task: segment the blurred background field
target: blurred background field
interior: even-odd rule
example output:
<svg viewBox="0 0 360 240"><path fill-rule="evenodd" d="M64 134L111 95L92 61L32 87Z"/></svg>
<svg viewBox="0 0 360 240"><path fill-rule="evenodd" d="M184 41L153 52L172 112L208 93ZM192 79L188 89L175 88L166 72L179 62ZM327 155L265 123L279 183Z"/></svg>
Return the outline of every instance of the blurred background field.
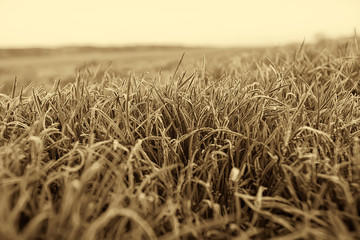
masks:
<svg viewBox="0 0 360 240"><path fill-rule="evenodd" d="M178 70L185 71L189 74L196 70L202 70L204 63L209 74L215 78L227 73L224 66L236 65L243 60L249 64L267 56L276 54L282 51L289 51L295 53L301 45L301 42L279 47L225 48L166 46L139 46L117 47L92 47L88 46L74 47L44 48L26 48L0 49L0 94L10 94L15 78L17 79L17 90L25 88L31 84L32 88L42 88L46 91L50 91L55 81L60 80L61 88L76 80L77 73L81 70L88 70L93 77L101 79L104 71L124 79L134 73L138 76L145 75L153 80L167 81L175 70L183 54L184 58ZM354 36L335 39L321 39L317 43L309 44L305 42L304 47L317 52L316 54L333 49L337 49L339 56L346 53L348 46L356 43Z"/></svg>
<svg viewBox="0 0 360 240"><path fill-rule="evenodd" d="M165 80L175 70L180 60L183 53L185 53L181 68L191 71L202 68L204 61L215 71L218 62L224 63L231 62L236 58L262 51L262 48L249 48L245 49L237 48L202 48L147 46L137 47L103 48L93 47L66 47L49 49L41 48L15 49L0 49L0 92L6 94L10 94L15 77L17 78L18 88L25 87L32 83L34 88L42 87L49 92L55 80L59 79L62 87L75 80L78 71L85 68L92 72L94 75L100 74L107 70L119 77L128 77L133 71L138 75L147 74L152 77L159 77L159 73Z"/></svg>

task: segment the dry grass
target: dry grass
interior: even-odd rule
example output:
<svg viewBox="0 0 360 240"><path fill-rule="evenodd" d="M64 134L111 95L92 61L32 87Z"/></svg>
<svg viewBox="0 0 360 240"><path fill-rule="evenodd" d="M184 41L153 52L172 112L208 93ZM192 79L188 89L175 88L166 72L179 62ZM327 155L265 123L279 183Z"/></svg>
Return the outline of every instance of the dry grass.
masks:
<svg viewBox="0 0 360 240"><path fill-rule="evenodd" d="M163 85L157 76L132 76L122 79L105 72L100 83L92 81L91 71L80 72L75 82L61 89L56 82L52 91L24 89L18 92L15 88L11 95L0 95L0 239L241 239L360 239L360 103L359 92L360 68L359 51L354 41L347 45L321 50L310 46L270 51L260 57L240 57L221 67L209 69L205 60L197 72L189 74L179 70Z"/></svg>

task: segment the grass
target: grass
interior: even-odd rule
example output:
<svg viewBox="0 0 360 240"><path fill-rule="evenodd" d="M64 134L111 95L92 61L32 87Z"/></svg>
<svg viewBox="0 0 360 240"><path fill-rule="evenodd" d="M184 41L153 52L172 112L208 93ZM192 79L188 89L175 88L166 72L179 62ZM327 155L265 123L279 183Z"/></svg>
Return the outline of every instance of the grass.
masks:
<svg viewBox="0 0 360 240"><path fill-rule="evenodd" d="M17 90L15 81L12 94L0 96L0 239L245 239L360 239L360 101L359 94L360 66L359 51L356 40L345 45L321 47L310 45L270 50L259 56L244 56L210 68L205 58L197 71L188 74L177 67L167 81L162 81L159 76L131 76L122 78L105 71L99 80L94 77L92 71L80 71L74 82L61 88L58 81L48 93L43 88Z"/></svg>
<svg viewBox="0 0 360 240"><path fill-rule="evenodd" d="M227 56L235 55L239 52L250 52L257 49L221 49L211 48L153 47L147 47L100 48L90 48L84 47L45 49L0 49L0 92L10 94L11 92L14 76L17 76L22 85L26 86L34 81L33 88L43 87L47 92L51 90L54 80L61 79L60 87L63 88L66 84L74 82L74 73L84 69L92 71L96 71L100 74L107 70L110 64L111 70L118 77L127 77L132 70L140 75L145 72L149 72L150 75L156 76L160 68L164 79L166 79L166 74L172 74L180 56L181 52L186 52L186 60L181 67L191 72L194 67L194 63L204 55L211 59L218 58L219 55L229 57Z"/></svg>

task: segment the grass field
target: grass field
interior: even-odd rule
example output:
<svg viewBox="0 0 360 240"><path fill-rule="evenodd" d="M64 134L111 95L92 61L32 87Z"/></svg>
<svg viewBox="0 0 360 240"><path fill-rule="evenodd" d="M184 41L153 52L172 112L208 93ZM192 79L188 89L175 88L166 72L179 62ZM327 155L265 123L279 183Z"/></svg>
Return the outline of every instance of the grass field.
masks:
<svg viewBox="0 0 360 240"><path fill-rule="evenodd" d="M119 77L126 77L134 71L141 76L145 72L154 76L161 70L164 79L173 72L183 52L186 52L186 60L181 67L187 71L193 71L197 68L196 64L202 61L202 57L205 56L210 59L224 60L224 56L227 60L240 54L260 51L257 49L224 49L208 48L164 47L143 47L104 48L86 47L70 47L55 49L27 49L13 50L0 49L0 92L10 94L15 75L18 80L18 87L27 87L30 83L35 88L41 87L48 91L50 91L54 81L61 79L60 87L64 87L68 83L74 82L77 72L82 69L90 69L100 74L109 69Z"/></svg>
<svg viewBox="0 0 360 240"><path fill-rule="evenodd" d="M360 58L359 46L356 40L350 40L347 44L301 45L265 50L251 54L241 54L220 58L210 54L205 58L195 54L193 64L180 59L177 52L177 62L168 65L170 73L163 76L159 73L142 74L137 72L122 76L109 70L95 71L96 66L79 68L78 74L66 85L56 80L52 88L16 87L20 81L0 96L0 239L272 239L360 239ZM143 67L134 60L131 68ZM154 57L150 64L159 61L159 57Z"/></svg>

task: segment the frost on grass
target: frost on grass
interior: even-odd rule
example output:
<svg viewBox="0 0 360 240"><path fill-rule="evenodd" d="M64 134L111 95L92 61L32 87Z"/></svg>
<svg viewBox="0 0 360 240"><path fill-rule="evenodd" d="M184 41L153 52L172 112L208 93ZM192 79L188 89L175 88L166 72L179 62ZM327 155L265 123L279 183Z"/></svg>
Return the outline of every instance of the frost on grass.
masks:
<svg viewBox="0 0 360 240"><path fill-rule="evenodd" d="M10 96L0 94L0 239L260 239L360 239L360 152L359 147L360 125L359 87L360 75L359 53L355 44L321 50L310 46L269 51L257 56L240 57L231 63L217 66L216 74L204 64L198 71L191 74L181 72L178 68L165 84L160 84L156 78L131 76L125 80L105 73L101 82L91 81L90 71L81 72L74 83L61 89L57 82L50 93L38 88L31 93L28 88L18 92L15 87Z"/></svg>

